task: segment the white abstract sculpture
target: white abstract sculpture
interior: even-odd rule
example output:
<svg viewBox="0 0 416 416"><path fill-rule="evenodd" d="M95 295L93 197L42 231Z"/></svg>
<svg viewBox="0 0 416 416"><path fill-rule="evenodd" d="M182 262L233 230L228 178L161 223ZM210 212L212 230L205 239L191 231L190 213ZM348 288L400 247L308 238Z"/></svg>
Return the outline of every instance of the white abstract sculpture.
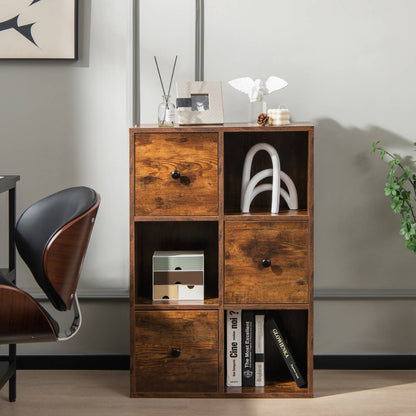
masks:
<svg viewBox="0 0 416 416"><path fill-rule="evenodd" d="M236 79L229 81L229 84L234 88L248 95L250 102L262 101L264 95L270 94L287 86L289 84L282 79L275 76L271 76L264 82L259 79L254 80L249 77L244 77Z"/></svg>
<svg viewBox="0 0 416 416"><path fill-rule="evenodd" d="M271 213L276 215L279 211L280 195L282 195L290 209L298 209L298 201L296 188L290 177L285 173L280 170L280 160L277 152L275 148L269 144L265 143L258 143L250 148L245 159L243 169L241 193L241 202L240 206L242 213L249 213L251 204L254 198L259 194L265 191L272 191L272 196ZM255 155L259 150L264 150L268 152L272 161L272 169L266 169L259 172L250 179L250 175L252 162ZM260 181L272 175L272 184L267 184L257 185ZM286 185L288 191L281 189L280 183L281 179Z"/></svg>

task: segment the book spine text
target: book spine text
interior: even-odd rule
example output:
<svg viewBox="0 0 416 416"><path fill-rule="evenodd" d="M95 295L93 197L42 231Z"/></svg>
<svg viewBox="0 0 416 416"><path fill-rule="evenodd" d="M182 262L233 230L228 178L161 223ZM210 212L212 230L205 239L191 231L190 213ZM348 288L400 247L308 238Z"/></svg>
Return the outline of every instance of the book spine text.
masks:
<svg viewBox="0 0 416 416"><path fill-rule="evenodd" d="M264 314L259 314L255 316L255 386L261 387L265 387L265 373L264 350Z"/></svg>
<svg viewBox="0 0 416 416"><path fill-rule="evenodd" d="M227 365L226 370L226 385L229 386L242 387L241 356L241 310L228 310L226 314L226 355L227 359L226 362Z"/></svg>
<svg viewBox="0 0 416 416"><path fill-rule="evenodd" d="M271 316L266 319L266 325L271 335L274 342L282 356L290 372L298 387L302 387L306 384L303 378L285 341L284 338L275 321Z"/></svg>
<svg viewBox="0 0 416 416"><path fill-rule="evenodd" d="M254 372L254 358L255 360L254 351L254 311L243 311L242 316L242 386L255 386L254 379L255 381Z"/></svg>

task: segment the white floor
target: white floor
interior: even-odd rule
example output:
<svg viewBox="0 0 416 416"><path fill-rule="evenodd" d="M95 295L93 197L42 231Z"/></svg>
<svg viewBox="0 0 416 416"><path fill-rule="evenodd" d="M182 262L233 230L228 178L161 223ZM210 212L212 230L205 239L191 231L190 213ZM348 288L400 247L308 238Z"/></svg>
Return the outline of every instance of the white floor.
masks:
<svg viewBox="0 0 416 416"><path fill-rule="evenodd" d="M315 370L315 398L310 399L129 399L129 371L63 371L27 370L18 372L18 397L16 403L9 403L7 385L0 392L0 416L29 416L33 415L48 416L79 416L83 415L118 416L128 415L165 416L215 416L296 416L300 415L317 416L416 416L416 370L384 370L368 371L346 370Z"/></svg>

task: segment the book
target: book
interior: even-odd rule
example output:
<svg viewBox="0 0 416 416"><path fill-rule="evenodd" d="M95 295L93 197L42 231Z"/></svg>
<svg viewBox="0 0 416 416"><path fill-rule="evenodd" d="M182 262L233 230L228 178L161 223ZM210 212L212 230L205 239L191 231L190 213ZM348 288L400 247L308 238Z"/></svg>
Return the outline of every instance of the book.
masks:
<svg viewBox="0 0 416 416"><path fill-rule="evenodd" d="M265 387L265 372L264 349L264 314L256 314L255 317L255 379L255 386L260 387Z"/></svg>
<svg viewBox="0 0 416 416"><path fill-rule="evenodd" d="M242 386L250 386L250 387L255 385L254 368L254 361L255 357L254 352L254 311L248 311L246 310L242 312Z"/></svg>
<svg viewBox="0 0 416 416"><path fill-rule="evenodd" d="M305 382L294 359L282 334L275 321L272 316L267 316L265 324L271 335L274 342L282 356L290 372L298 387L305 386Z"/></svg>
<svg viewBox="0 0 416 416"><path fill-rule="evenodd" d="M242 387L241 356L241 310L228 310L226 314L226 354L227 358L226 363L226 386Z"/></svg>

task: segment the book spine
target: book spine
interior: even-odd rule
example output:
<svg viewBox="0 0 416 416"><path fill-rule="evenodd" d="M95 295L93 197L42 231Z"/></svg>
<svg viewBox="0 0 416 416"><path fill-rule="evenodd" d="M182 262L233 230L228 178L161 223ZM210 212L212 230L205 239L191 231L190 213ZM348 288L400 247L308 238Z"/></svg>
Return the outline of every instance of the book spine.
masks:
<svg viewBox="0 0 416 416"><path fill-rule="evenodd" d="M256 314L255 317L255 386L261 387L265 387L265 373L264 350L264 314Z"/></svg>
<svg viewBox="0 0 416 416"><path fill-rule="evenodd" d="M242 385L251 387L255 385L254 368L254 358L255 360L254 351L254 311L243 311L242 314Z"/></svg>
<svg viewBox="0 0 416 416"><path fill-rule="evenodd" d="M226 337L227 341L226 350L227 358L226 362L227 366L226 377L226 386L242 387L241 356L241 310L228 310L226 314Z"/></svg>
<svg viewBox="0 0 416 416"><path fill-rule="evenodd" d="M267 317L266 321L266 325L271 335L274 342L282 356L290 372L298 387L302 387L306 384L304 380L286 343L275 321L272 317Z"/></svg>

